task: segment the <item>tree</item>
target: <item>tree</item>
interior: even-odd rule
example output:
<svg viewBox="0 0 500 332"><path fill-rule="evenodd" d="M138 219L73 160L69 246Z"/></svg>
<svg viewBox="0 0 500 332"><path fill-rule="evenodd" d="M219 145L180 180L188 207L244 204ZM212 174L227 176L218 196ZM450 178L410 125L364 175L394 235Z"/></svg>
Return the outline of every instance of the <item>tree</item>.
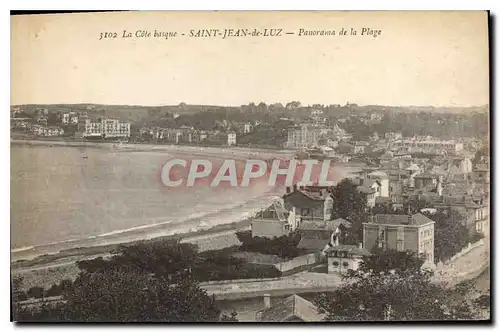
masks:
<svg viewBox="0 0 500 332"><path fill-rule="evenodd" d="M43 298L44 292L44 291L43 287L35 286L28 289L27 294L28 298Z"/></svg>
<svg viewBox="0 0 500 332"><path fill-rule="evenodd" d="M257 109L259 112L263 112L268 110L268 106L263 102L260 102L257 107Z"/></svg>
<svg viewBox="0 0 500 332"><path fill-rule="evenodd" d="M301 107L301 103L298 101L292 101L288 103L287 103L285 107L287 108L285 109L296 109Z"/></svg>
<svg viewBox="0 0 500 332"><path fill-rule="evenodd" d="M17 321L21 317L18 317L22 307L20 304L21 301L26 301L27 297L26 293L22 290L23 278L18 276L14 276L12 279L11 288L12 310L12 318Z"/></svg>
<svg viewBox="0 0 500 332"><path fill-rule="evenodd" d="M345 178L338 183L332 190L333 208L332 218L343 218L349 220L358 218L366 213L366 197L357 190L357 186L349 178Z"/></svg>
<svg viewBox="0 0 500 332"><path fill-rule="evenodd" d="M341 218L348 220L352 224L351 229L344 240L344 244L353 244L357 245L362 240L362 224L365 220L366 216L366 207L367 205L365 196L357 190L357 186L349 179L345 178L336 185L332 190L333 206L332 215L332 219Z"/></svg>
<svg viewBox="0 0 500 332"><path fill-rule="evenodd" d="M411 252L403 252L394 257L395 252L380 252L371 257L365 258L359 269L355 271L351 270L345 277L347 281L346 285L330 293L321 294L317 302L321 312L326 313L328 320L356 320L369 321L392 320L402 320L457 319L457 315L449 314L449 302L445 296L445 290L439 286L431 283L431 278L433 274L430 270L422 269L423 260Z"/></svg>
<svg viewBox="0 0 500 332"><path fill-rule="evenodd" d="M435 221L434 230L435 228L434 235L435 263L447 260L464 248L469 243L469 231L459 220L461 219L457 211L450 209L440 210L433 214L423 213L425 215L434 221Z"/></svg>
<svg viewBox="0 0 500 332"><path fill-rule="evenodd" d="M195 246L188 243L181 243L177 240L169 241L158 241L150 241L138 244L121 246L118 250L117 254L106 260L101 257L91 260L81 261L76 264L82 270L90 273L95 272L101 272L108 269L125 268L137 269L141 271L145 274L151 274L157 277L163 277L173 281L181 279L188 273L189 269L194 263L198 254Z"/></svg>
<svg viewBox="0 0 500 332"><path fill-rule="evenodd" d="M384 250L376 247L372 253L372 255L367 257L360 263L359 270L363 272L375 273L376 274L391 272L393 270L400 274L409 273L418 273L421 269L425 261L425 257L422 256L411 250L401 251L390 249Z"/></svg>
<svg viewBox="0 0 500 332"><path fill-rule="evenodd" d="M218 321L220 314L214 299L208 296L205 291L199 288L197 283L194 279L187 277L173 284L164 278L157 278L138 269L128 267L124 268L110 269L92 273L82 272L73 284L71 290L62 295L66 302L62 314L63 320L94 322L191 322Z"/></svg>
<svg viewBox="0 0 500 332"><path fill-rule="evenodd" d="M13 303L17 303L21 301L23 301L27 299L27 297L26 293L22 290L23 278L18 276L14 276L12 280L12 286L11 291Z"/></svg>
<svg viewBox="0 0 500 332"><path fill-rule="evenodd" d="M58 287L62 289L61 303L52 306L46 305L36 308L23 308L17 312L20 321L60 321L83 322L196 322L219 321L221 317L213 297L208 296L205 290L201 289L191 270L191 265L196 265L194 260L198 255L194 246L181 244L175 241L170 242L154 241L120 248L116 254L107 260L102 258L78 262L78 267L82 270L74 282L70 285L65 281L51 288L54 293Z"/></svg>

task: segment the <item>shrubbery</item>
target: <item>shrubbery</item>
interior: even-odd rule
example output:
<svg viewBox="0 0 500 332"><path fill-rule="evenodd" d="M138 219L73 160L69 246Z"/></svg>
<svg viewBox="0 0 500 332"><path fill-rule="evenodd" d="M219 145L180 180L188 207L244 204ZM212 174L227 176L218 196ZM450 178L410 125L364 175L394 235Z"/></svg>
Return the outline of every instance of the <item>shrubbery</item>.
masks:
<svg viewBox="0 0 500 332"><path fill-rule="evenodd" d="M257 252L263 254L276 255L280 257L290 259L303 254L303 251L296 247L300 241L300 234L294 233L289 235L271 239L263 237L252 237L251 231L237 232L236 235L241 243L240 250L242 251Z"/></svg>

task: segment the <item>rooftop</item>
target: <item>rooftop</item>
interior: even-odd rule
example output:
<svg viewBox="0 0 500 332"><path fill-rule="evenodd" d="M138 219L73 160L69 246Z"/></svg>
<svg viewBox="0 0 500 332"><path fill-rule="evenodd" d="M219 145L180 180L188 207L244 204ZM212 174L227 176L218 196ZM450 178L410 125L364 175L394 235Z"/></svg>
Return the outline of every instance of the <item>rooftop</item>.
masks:
<svg viewBox="0 0 500 332"><path fill-rule="evenodd" d="M371 225L372 224L397 225L401 225L422 226L430 223L434 223L434 221L428 218L421 213L417 213L413 215L400 214L402 215L390 214L378 214L372 217Z"/></svg>
<svg viewBox="0 0 500 332"><path fill-rule="evenodd" d="M327 253L334 252L343 252L348 254L348 255L369 256L370 254L366 249L357 247L358 246L352 245L338 245L340 246L331 247L324 251Z"/></svg>
<svg viewBox="0 0 500 332"><path fill-rule="evenodd" d="M301 297L294 294L278 302L267 309L260 311L260 317L259 321L268 322L282 322L291 320L297 318L306 322L313 322L322 321L326 316L322 314L319 314L317 306Z"/></svg>
<svg viewBox="0 0 500 332"><path fill-rule="evenodd" d="M312 250L318 251L323 250L330 240L328 239L318 239L302 237L297 246L297 248L301 249Z"/></svg>

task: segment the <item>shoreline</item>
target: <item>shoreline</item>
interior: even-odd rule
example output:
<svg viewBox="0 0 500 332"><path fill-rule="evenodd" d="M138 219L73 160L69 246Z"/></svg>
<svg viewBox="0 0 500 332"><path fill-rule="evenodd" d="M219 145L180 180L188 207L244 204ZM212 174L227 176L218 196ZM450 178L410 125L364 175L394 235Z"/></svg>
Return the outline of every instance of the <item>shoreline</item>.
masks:
<svg viewBox="0 0 500 332"><path fill-rule="evenodd" d="M243 220L230 223L217 225L207 229L191 231L172 235L162 236L146 239L118 243L114 244L82 247L68 249L64 249L54 254L44 254L31 259L11 261L11 269L14 274L20 271L26 271L38 269L49 268L55 265L66 265L81 260L88 259L95 256L110 255L115 251L122 246L133 245L139 243L144 243L162 241L186 241L190 239L196 239L202 237L215 235L228 232L235 233L240 230L247 229L250 225L251 219L249 218Z"/></svg>
<svg viewBox="0 0 500 332"><path fill-rule="evenodd" d="M294 155L295 150L254 148L231 146L214 146L192 145L161 144L145 143L138 143L100 142L86 141L50 140L24 139L11 137L10 144L15 145L40 146L55 146L78 147L102 148L123 151L139 152L141 151L148 152L163 151L167 152L203 154L211 155L220 153L225 155L229 153L236 154L250 158L260 154L265 155L283 156Z"/></svg>

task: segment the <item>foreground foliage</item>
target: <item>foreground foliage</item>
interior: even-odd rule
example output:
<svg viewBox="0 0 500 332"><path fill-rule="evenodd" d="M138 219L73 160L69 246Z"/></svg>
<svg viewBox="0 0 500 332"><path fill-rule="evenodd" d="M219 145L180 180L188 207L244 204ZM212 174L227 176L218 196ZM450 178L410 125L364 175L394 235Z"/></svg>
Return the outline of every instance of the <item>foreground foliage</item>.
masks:
<svg viewBox="0 0 500 332"><path fill-rule="evenodd" d="M327 314L327 320L348 320L369 321L392 320L400 321L407 320L443 320L472 319L476 317L474 309L454 290L447 290L438 285L431 283L432 271L421 268L424 262L423 258L410 251L405 252L383 251L365 259L357 271L350 270L346 277L347 285L332 292L321 294L317 300L320 310Z"/></svg>
<svg viewBox="0 0 500 332"><path fill-rule="evenodd" d="M222 315L213 298L200 288L198 278L211 277L217 269L225 268L227 272L218 274L222 278L231 273L241 275L248 272L240 261L219 259L214 254L200 255L194 246L188 244L157 242L124 247L108 260L101 258L77 263L81 271L75 281L70 284L66 281L52 287L45 293L52 295L60 289L60 299L54 302L32 305L19 303L23 298L20 288L22 280L16 279L13 285L13 311L15 321L60 321L83 322L188 322L235 321L235 315L228 316Z"/></svg>

